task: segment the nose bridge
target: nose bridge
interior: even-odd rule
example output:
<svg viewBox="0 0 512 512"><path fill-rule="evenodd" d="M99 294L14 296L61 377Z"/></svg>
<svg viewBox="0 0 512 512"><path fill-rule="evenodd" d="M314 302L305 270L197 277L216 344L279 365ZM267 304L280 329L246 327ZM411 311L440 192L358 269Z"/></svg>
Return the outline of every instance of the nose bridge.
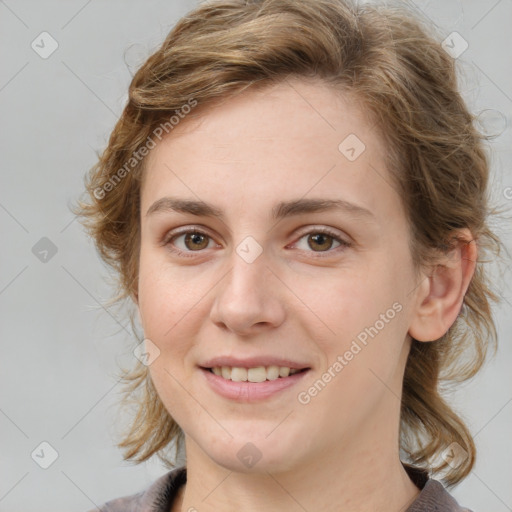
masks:
<svg viewBox="0 0 512 512"><path fill-rule="evenodd" d="M229 271L218 287L211 313L212 321L222 324L229 329L243 333L248 332L257 324L267 324L275 326L281 323L284 317L284 311L282 303L278 298L278 284L272 282L275 278L267 266L272 265L260 244L253 237L247 237L237 245L231 255Z"/></svg>
<svg viewBox="0 0 512 512"><path fill-rule="evenodd" d="M257 302L263 299L267 295L268 275L269 271L267 267L270 263L260 244L256 245L257 242L245 240L238 245L233 252L230 263L231 268L223 288L224 293L228 295L228 300L242 300L248 304Z"/></svg>

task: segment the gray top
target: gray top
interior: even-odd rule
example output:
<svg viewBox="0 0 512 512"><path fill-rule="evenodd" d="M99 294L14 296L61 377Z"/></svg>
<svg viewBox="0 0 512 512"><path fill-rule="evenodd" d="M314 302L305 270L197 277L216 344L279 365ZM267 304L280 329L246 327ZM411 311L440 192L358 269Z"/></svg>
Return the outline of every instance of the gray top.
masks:
<svg viewBox="0 0 512 512"><path fill-rule="evenodd" d="M111 500L105 503L99 508L100 512L169 512L179 487L186 482L186 466L173 469L156 480L145 489L135 494ZM416 499L405 512L471 512L470 510L459 506L455 500L446 490L440 482L429 477L426 471L404 463L403 465L411 479L421 491ZM97 508L88 512L98 512Z"/></svg>

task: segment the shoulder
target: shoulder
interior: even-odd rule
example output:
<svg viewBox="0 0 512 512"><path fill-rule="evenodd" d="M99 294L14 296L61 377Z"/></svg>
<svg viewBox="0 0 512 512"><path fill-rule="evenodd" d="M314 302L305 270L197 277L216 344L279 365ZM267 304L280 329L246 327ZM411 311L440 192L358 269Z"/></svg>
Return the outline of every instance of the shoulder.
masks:
<svg viewBox="0 0 512 512"><path fill-rule="evenodd" d="M108 501L99 507L88 512L113 512L168 512L180 486L186 482L186 467L178 467L163 475L145 489L137 493ZM405 512L471 512L471 510L460 506L439 481L429 478L427 471L407 464L403 464L412 481L421 489L420 494Z"/></svg>
<svg viewBox="0 0 512 512"><path fill-rule="evenodd" d="M172 470L158 478L145 489L136 493L111 500L88 512L130 512L168 512L179 487L186 482L186 467L180 467Z"/></svg>
<svg viewBox="0 0 512 512"><path fill-rule="evenodd" d="M472 512L472 511L459 505L440 482L434 479L430 478L426 470L413 466L407 464L403 464L412 481L421 489L420 493L414 502L407 508L406 512Z"/></svg>

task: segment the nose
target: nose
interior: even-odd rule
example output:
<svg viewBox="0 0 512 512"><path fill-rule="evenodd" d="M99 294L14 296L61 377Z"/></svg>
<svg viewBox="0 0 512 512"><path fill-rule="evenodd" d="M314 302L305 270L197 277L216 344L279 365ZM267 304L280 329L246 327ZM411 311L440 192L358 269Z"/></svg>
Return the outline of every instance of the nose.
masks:
<svg viewBox="0 0 512 512"><path fill-rule="evenodd" d="M215 288L216 292L210 315L212 322L225 331L230 331L239 335L247 336L261 332L266 329L275 328L282 324L285 318L284 292L283 285L270 268L264 251L256 260L251 262L245 261L237 252L233 250L231 269Z"/></svg>

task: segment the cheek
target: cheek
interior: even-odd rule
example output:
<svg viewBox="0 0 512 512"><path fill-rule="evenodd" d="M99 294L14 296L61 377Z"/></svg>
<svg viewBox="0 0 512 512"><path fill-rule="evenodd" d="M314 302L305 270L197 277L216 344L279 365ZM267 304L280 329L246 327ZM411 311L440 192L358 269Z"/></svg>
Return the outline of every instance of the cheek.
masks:
<svg viewBox="0 0 512 512"><path fill-rule="evenodd" d="M181 323L193 309L194 305L197 301L193 289L187 281L182 271L174 270L164 263L158 258L141 250L141 255L139 271L139 298L138 305L145 337L150 339L159 346L160 350L179 349L179 344L175 342ZM165 342L172 339L172 344Z"/></svg>
<svg viewBox="0 0 512 512"><path fill-rule="evenodd" d="M315 276L301 276L294 279L294 293L301 298L329 329L326 331L340 339L348 340L369 323L378 319L380 313L384 313L394 302L394 289L390 272L383 258L376 258L374 262L369 261L335 269L319 269Z"/></svg>
<svg viewBox="0 0 512 512"><path fill-rule="evenodd" d="M191 268L180 268L171 266L166 260L165 251L148 248L142 246L139 267L139 306L146 314L145 320L153 319L166 321L178 314L180 310L188 307L189 298L194 286L194 280L190 281L190 276L186 273Z"/></svg>
<svg viewBox="0 0 512 512"><path fill-rule="evenodd" d="M364 265L343 269L325 279L298 281L297 286L302 283L301 293L309 298L308 305L321 319L320 329L327 335L316 337L316 341L325 355L324 365L327 370L338 360L338 356L342 357L343 371L330 370L339 377L335 380L342 388L346 386L360 391L362 395L372 394L377 379L371 371L386 380L395 370L407 331L406 304L404 291L411 283L404 283L407 276L404 272L403 262L399 258L380 254L379 258ZM336 383L331 389L337 388Z"/></svg>

